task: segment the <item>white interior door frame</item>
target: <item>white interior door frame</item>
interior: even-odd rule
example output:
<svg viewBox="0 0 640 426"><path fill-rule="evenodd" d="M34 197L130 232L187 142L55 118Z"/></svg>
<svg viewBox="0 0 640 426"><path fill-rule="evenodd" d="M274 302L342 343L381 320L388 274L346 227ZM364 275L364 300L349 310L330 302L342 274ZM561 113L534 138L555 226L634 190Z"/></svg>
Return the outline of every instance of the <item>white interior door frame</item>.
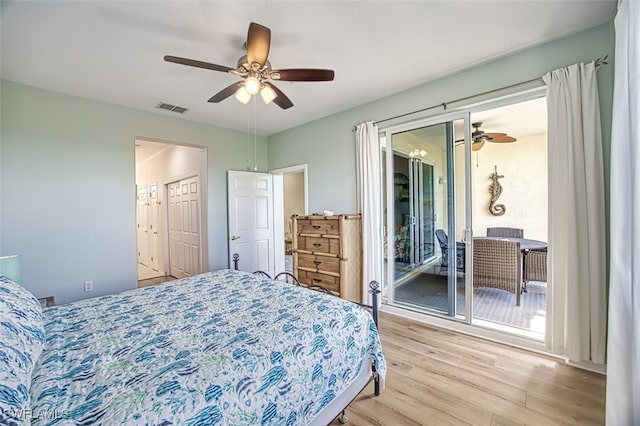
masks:
<svg viewBox="0 0 640 426"><path fill-rule="evenodd" d="M208 148L205 146L189 144L168 140L140 136L136 136L134 142L136 162L136 186L151 184L157 184L157 220L153 227L158 229L157 253L158 261L156 268L159 274L170 276L168 218L168 185L174 182L197 176L199 177L200 201L200 272L209 271L208 216ZM155 163L170 150L179 147L190 149L191 160L181 156L170 169ZM141 145L145 145L147 151L143 154L142 158L138 158L137 149ZM201 153L196 155L192 154L192 150L197 150ZM157 146L150 148L149 144Z"/></svg>
<svg viewBox="0 0 640 426"><path fill-rule="evenodd" d="M297 173L303 173L304 183L304 212L306 216L308 213L308 165L306 164L297 165L283 168L273 169L268 172L275 175L281 175Z"/></svg>
<svg viewBox="0 0 640 426"><path fill-rule="evenodd" d="M301 164L288 167L269 170L269 173L274 174L273 186L274 184L274 226L275 264L276 271L285 271L284 240L284 181L283 176L287 174L303 173L304 209L304 215L308 214L308 164Z"/></svg>

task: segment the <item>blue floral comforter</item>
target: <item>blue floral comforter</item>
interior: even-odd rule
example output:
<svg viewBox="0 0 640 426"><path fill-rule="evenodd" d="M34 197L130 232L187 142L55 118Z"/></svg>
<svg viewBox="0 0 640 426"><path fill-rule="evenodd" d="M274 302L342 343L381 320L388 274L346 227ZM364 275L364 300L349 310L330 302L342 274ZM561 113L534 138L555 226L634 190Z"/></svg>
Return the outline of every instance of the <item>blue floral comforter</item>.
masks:
<svg viewBox="0 0 640 426"><path fill-rule="evenodd" d="M71 424L220 425L293 425L308 423L354 380L363 363L375 362L378 373L384 378L386 368L376 328L369 313L352 303L327 295L238 271L221 270L160 285L82 301L44 310L46 346L34 368L31 387L32 425Z"/></svg>

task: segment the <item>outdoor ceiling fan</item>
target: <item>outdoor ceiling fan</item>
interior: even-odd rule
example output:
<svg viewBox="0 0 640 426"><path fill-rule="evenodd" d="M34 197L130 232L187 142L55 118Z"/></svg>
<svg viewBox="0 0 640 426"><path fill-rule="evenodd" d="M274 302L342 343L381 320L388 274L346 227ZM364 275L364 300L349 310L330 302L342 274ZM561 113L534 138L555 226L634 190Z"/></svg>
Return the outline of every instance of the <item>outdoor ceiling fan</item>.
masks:
<svg viewBox="0 0 640 426"><path fill-rule="evenodd" d="M165 61L194 67L231 73L243 79L230 85L211 97L208 102L218 103L234 94L237 99L244 104L248 103L253 95L260 93L262 100L267 104L272 101L283 109L288 109L294 105L287 96L268 80L307 82L332 81L334 77L334 71L329 69L320 69L298 68L274 70L268 60L271 41L271 32L269 28L256 23L250 23L246 43L246 55L240 57L235 68L184 58L167 55L163 57Z"/></svg>
<svg viewBox="0 0 640 426"><path fill-rule="evenodd" d="M495 132L487 133L480 129L482 122L475 122L471 124L474 129L472 133L472 151L478 151L484 146L485 142L500 143L509 143L517 141L517 139L508 135L505 133L497 133ZM454 142L463 142L465 139L459 139Z"/></svg>

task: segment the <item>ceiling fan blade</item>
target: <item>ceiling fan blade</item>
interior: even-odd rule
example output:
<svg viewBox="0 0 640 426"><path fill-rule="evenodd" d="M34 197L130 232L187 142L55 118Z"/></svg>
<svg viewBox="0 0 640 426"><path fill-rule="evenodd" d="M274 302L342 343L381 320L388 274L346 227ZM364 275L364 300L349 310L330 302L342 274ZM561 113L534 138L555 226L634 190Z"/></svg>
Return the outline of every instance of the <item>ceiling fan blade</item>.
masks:
<svg viewBox="0 0 640 426"><path fill-rule="evenodd" d="M180 64L194 67L207 69L216 71L227 72L234 69L229 67L228 67L210 63L191 59L165 55L164 58L165 61Z"/></svg>
<svg viewBox="0 0 640 426"><path fill-rule="evenodd" d="M225 99L234 94L238 89L242 83L242 81L236 82L225 88L210 98L207 102L217 103Z"/></svg>
<svg viewBox="0 0 640 426"><path fill-rule="evenodd" d="M247 51L247 58L249 66L255 62L259 63L261 69L265 64L268 57L270 46L271 33L270 29L259 24L251 22L249 26L246 45Z"/></svg>
<svg viewBox="0 0 640 426"><path fill-rule="evenodd" d="M489 141L495 143L509 143L517 141L517 139L512 137L505 134L488 133L484 135L487 136Z"/></svg>
<svg viewBox="0 0 640 426"><path fill-rule="evenodd" d="M289 81L313 81L311 82L320 81L332 81L335 74L333 70L325 69L287 69L271 71L269 78L274 80Z"/></svg>
<svg viewBox="0 0 640 426"><path fill-rule="evenodd" d="M263 84L273 89L277 95L277 96L273 101L274 103L283 109L287 109L293 106L293 104L289 98L281 91L275 86L272 84L265 82L263 82Z"/></svg>
<svg viewBox="0 0 640 426"><path fill-rule="evenodd" d="M479 150L483 147L485 142L484 140L479 140L481 141L472 143L472 151L474 151L474 152Z"/></svg>
<svg viewBox="0 0 640 426"><path fill-rule="evenodd" d="M478 140L472 143L471 147L473 152L480 150L484 145L485 141L481 139L482 140ZM454 144L458 145L462 143L464 143L465 139L459 139L454 141Z"/></svg>

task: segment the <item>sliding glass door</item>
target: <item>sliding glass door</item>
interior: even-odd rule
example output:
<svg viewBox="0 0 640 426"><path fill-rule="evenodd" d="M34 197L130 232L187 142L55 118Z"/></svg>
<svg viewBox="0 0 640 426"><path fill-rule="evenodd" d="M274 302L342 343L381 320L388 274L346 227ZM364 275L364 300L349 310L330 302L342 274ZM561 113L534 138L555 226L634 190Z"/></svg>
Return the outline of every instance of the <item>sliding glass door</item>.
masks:
<svg viewBox="0 0 640 426"><path fill-rule="evenodd" d="M470 214L466 207L470 196L466 164L470 161L470 147L466 147L464 141L469 139L468 114L458 114L432 121L427 120L386 129L381 136L383 155L383 175L385 180L384 213L386 239L387 303L421 311L426 311L467 320L470 301L466 296L468 287L466 270L470 257L467 253L466 230L470 228Z"/></svg>
<svg viewBox="0 0 640 426"><path fill-rule="evenodd" d="M394 275L396 280L402 279L427 262L435 256L433 226L434 211L433 194L433 180L434 166L425 162L420 158L416 158L411 154L396 150L393 154L394 177L393 198L395 240L394 247Z"/></svg>

